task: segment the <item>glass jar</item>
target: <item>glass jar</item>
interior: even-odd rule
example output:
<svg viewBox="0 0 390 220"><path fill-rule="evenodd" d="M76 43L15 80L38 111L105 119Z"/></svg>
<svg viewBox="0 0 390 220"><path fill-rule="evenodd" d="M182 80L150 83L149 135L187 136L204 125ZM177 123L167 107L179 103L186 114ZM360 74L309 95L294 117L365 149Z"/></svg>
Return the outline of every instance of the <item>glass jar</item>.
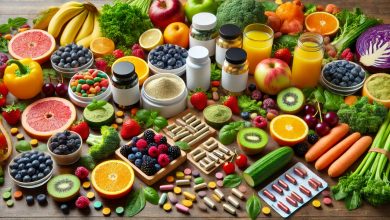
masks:
<svg viewBox="0 0 390 220"><path fill-rule="evenodd" d="M134 65L131 62L125 61L119 62L114 65L112 71L113 75L112 76L112 83L111 88L113 96L114 103L120 108L125 109L129 109L136 106L139 102L140 97L138 76L136 74Z"/></svg>
<svg viewBox="0 0 390 220"><path fill-rule="evenodd" d="M247 60L247 55L244 49L238 48L231 48L226 51L226 55L224 63L222 69L222 76L221 83L222 87L228 94L233 95L240 95L244 91L245 91L248 79L248 74L249 68Z"/></svg>
<svg viewBox="0 0 390 220"><path fill-rule="evenodd" d="M302 88L311 88L315 87L318 83L320 78L321 72L322 60L324 55L323 46L323 39L321 35L314 33L307 32L301 35L298 40L297 47L295 48L293 61L292 68L292 84L297 87Z"/></svg>
<svg viewBox="0 0 390 220"><path fill-rule="evenodd" d="M188 89L193 91L200 87L204 91L208 90L210 86L211 62L209 57L207 48L200 46L195 46L190 48L188 52L188 56L186 60L186 83Z"/></svg>
<svg viewBox="0 0 390 220"><path fill-rule="evenodd" d="M216 41L216 48L215 57L217 65L217 66L221 68L225 59L225 55L227 50L230 48L241 48L242 46L242 33L239 27L233 24L226 24L221 26L219 30L219 36Z"/></svg>
<svg viewBox="0 0 390 220"><path fill-rule="evenodd" d="M194 46L202 46L208 49L209 53L210 58L211 57L215 55L215 44L218 33L216 27L217 23L217 19L215 15L205 12L195 14L192 19L192 24L190 30L190 34L189 32L190 37L189 44L190 48Z"/></svg>

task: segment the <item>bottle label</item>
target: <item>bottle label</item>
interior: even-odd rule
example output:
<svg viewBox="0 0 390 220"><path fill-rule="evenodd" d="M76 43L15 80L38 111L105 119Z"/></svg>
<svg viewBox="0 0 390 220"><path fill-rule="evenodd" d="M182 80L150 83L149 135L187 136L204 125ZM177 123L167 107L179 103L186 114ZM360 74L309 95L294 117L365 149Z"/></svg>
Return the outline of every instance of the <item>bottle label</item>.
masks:
<svg viewBox="0 0 390 220"><path fill-rule="evenodd" d="M226 71L222 70L221 84L224 89L230 92L238 93L244 91L246 88L246 86L248 78L248 71L243 74L238 75L227 73Z"/></svg>
<svg viewBox="0 0 390 220"><path fill-rule="evenodd" d="M216 40L215 38L210 40L202 41L196 39L190 36L190 48L196 46L202 46L208 49L209 53L209 57L214 56L215 52Z"/></svg>
<svg viewBox="0 0 390 220"><path fill-rule="evenodd" d="M221 66L222 66L225 59L226 54L226 50L227 52L228 48L223 48L217 45L216 46L215 59L217 63Z"/></svg>
<svg viewBox="0 0 390 220"><path fill-rule="evenodd" d="M128 106L133 105L138 102L140 98L139 83L137 83L136 86L133 87L128 89L121 89L114 87L116 86L111 86L112 93L114 102L118 105L121 106Z"/></svg>

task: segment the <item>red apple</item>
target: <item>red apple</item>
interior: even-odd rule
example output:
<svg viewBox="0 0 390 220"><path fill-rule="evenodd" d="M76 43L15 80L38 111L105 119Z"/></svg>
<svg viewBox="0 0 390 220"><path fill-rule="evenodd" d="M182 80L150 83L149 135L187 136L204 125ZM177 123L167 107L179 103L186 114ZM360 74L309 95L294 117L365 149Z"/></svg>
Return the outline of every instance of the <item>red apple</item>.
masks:
<svg viewBox="0 0 390 220"><path fill-rule="evenodd" d="M185 22L185 16L184 9L180 1L178 0L155 0L151 5L149 11L149 15L150 19L154 26L163 30L171 23L176 22Z"/></svg>
<svg viewBox="0 0 390 220"><path fill-rule="evenodd" d="M272 95L276 95L280 91L290 86L291 80L291 71L289 66L283 61L279 59L273 58L267 58L260 62L256 67L254 75L256 84L259 89L263 92Z"/></svg>

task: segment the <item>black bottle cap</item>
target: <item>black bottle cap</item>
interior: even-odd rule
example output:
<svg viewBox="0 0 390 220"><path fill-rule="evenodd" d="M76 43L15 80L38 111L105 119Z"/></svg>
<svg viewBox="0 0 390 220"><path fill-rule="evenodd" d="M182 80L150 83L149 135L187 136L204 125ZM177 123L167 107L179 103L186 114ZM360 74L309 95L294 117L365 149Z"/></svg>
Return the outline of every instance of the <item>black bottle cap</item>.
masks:
<svg viewBox="0 0 390 220"><path fill-rule="evenodd" d="M245 62L247 58L247 54L246 54L245 50L244 50L240 48L231 48L226 51L226 57L225 57L228 62L232 64L241 64Z"/></svg>
<svg viewBox="0 0 390 220"><path fill-rule="evenodd" d="M135 74L136 74L134 65L131 62L125 61L121 62L119 62L114 65L113 68L113 75L117 78L123 79L130 78Z"/></svg>
<svg viewBox="0 0 390 220"><path fill-rule="evenodd" d="M233 24L225 24L224 26L223 24L219 30L219 33L221 37L228 40L232 40L235 39L241 35L241 29L237 26Z"/></svg>

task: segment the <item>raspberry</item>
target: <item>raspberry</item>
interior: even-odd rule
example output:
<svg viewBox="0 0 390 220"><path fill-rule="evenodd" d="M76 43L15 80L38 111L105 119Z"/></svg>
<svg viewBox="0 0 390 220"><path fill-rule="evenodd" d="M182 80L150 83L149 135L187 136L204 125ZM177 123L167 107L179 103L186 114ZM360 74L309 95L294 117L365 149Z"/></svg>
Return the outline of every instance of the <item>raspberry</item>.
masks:
<svg viewBox="0 0 390 220"><path fill-rule="evenodd" d="M263 102L262 107L265 109L269 109L267 108L274 109L276 108L276 104L274 100L271 98L266 98Z"/></svg>
<svg viewBox="0 0 390 220"><path fill-rule="evenodd" d="M102 58L99 58L95 59L95 64L96 68L104 72L108 71L107 70L108 65L107 61Z"/></svg>
<svg viewBox="0 0 390 220"><path fill-rule="evenodd" d="M254 90L251 95L251 97L253 100L260 101L262 97L262 95L261 91L257 90Z"/></svg>
<svg viewBox="0 0 390 220"><path fill-rule="evenodd" d="M164 135L158 134L157 133L154 137L154 140L156 144L159 144L163 136Z"/></svg>
<svg viewBox="0 0 390 220"><path fill-rule="evenodd" d="M79 168L78 166L76 170L75 171L75 175L81 180L88 178L89 173L88 169L84 168L86 167L81 166Z"/></svg>
<svg viewBox="0 0 390 220"><path fill-rule="evenodd" d="M79 196L75 203L76 207L80 209L84 209L88 207L90 203L89 199L88 198L84 196L80 196L80 198Z"/></svg>
<svg viewBox="0 0 390 220"><path fill-rule="evenodd" d="M159 152L157 148L158 147L153 146L149 148L148 152L149 156L154 157L152 158L157 158L158 154L159 156Z"/></svg>
<svg viewBox="0 0 390 220"><path fill-rule="evenodd" d="M145 54L143 50L141 49L137 49L132 51L132 55L138 57L142 59L145 59Z"/></svg>
<svg viewBox="0 0 390 220"><path fill-rule="evenodd" d="M158 157L158 165L159 163L161 167L163 167L167 166L170 162L169 156L166 154L160 154Z"/></svg>
<svg viewBox="0 0 390 220"><path fill-rule="evenodd" d="M140 150L141 150L147 147L147 143L146 140L142 139L139 139L136 143L136 147Z"/></svg>
<svg viewBox="0 0 390 220"><path fill-rule="evenodd" d="M159 154L167 153L168 151L168 146L165 144L162 144L158 145L158 148Z"/></svg>
<svg viewBox="0 0 390 220"><path fill-rule="evenodd" d="M112 53L116 59L118 59L124 56L125 55L123 51L119 49L117 49L112 52Z"/></svg>
<svg viewBox="0 0 390 220"><path fill-rule="evenodd" d="M140 45L139 44L135 44L132 46L132 50L142 49Z"/></svg>

